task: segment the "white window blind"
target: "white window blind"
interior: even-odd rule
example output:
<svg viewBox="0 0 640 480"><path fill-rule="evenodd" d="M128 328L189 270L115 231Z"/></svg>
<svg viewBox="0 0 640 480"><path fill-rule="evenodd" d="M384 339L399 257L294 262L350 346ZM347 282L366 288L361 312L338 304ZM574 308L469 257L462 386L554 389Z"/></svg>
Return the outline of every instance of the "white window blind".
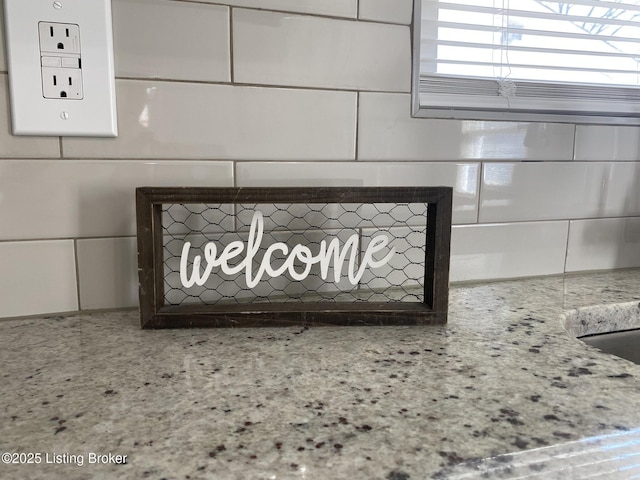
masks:
<svg viewBox="0 0 640 480"><path fill-rule="evenodd" d="M419 52L415 54L418 75L415 85L418 115L451 118L461 118L566 121L576 123L599 123L640 124L640 0L417 0L416 7L420 23L416 39Z"/></svg>

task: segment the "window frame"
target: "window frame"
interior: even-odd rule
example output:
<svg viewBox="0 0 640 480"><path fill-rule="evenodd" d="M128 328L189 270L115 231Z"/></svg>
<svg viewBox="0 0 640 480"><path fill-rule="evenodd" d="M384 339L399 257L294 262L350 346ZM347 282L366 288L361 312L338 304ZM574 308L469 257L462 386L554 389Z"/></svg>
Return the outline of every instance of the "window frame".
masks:
<svg viewBox="0 0 640 480"><path fill-rule="evenodd" d="M579 111L567 112L556 112L551 110L537 109L520 111L475 107L448 107L421 105L420 100L420 59L422 16L422 0L413 0L412 39L412 68L411 91L411 116L417 118L487 121L522 122L539 122L596 125L640 126L640 112L635 116L631 114L623 114L610 111L591 114ZM482 77L476 78L486 80Z"/></svg>

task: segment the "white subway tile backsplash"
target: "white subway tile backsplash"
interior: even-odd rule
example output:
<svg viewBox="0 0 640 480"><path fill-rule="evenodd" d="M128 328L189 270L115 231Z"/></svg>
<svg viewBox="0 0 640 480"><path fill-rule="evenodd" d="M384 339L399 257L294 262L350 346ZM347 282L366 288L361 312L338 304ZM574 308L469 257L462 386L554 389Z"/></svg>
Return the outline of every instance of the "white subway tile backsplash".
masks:
<svg viewBox="0 0 640 480"><path fill-rule="evenodd" d="M453 215L453 223L475 223L477 219L478 193L478 183L481 166L477 163L455 163L441 162L427 163L399 162L395 163L341 162L328 163L318 162L241 162L236 165L236 181L238 186L415 186L454 186Z"/></svg>
<svg viewBox="0 0 640 480"><path fill-rule="evenodd" d="M114 0L113 5L113 17L115 64L117 76L203 81L230 82L230 54L229 7L162 0Z"/></svg>
<svg viewBox="0 0 640 480"><path fill-rule="evenodd" d="M0 239L68 238L135 235L135 186L233 186L232 164L228 162L208 162L186 161L168 162L84 160L0 160L0 196L2 203L0 210Z"/></svg>
<svg viewBox="0 0 640 480"><path fill-rule="evenodd" d="M0 158L4 158L11 157L15 158L34 157L45 157L56 158L60 156L60 150L58 137L12 136L12 130L10 114L8 82L7 74L0 74L0 113L0 151Z"/></svg>
<svg viewBox="0 0 640 480"><path fill-rule="evenodd" d="M615 218L584 220L575 220L570 222L569 238L566 265L566 271L571 272L577 271L607 269L635 267L640 267L640 217L631 217L629 218Z"/></svg>
<svg viewBox="0 0 640 480"><path fill-rule="evenodd" d="M134 189L138 186L377 186L448 185L454 188L451 281L468 281L640 266L640 128L627 126L471 121L413 118L411 114L411 20L414 0L113 0L115 54L120 135L116 138L73 138L12 136L2 6L0 1L0 160L0 317L89 309L134 307L138 304ZM417 251L411 251L409 262L399 258L376 274L387 279L416 271ZM389 225L414 225L399 213L378 218L373 230L365 223L364 237ZM190 227L199 228L198 218L189 217Z"/></svg>
<svg viewBox="0 0 640 480"><path fill-rule="evenodd" d="M136 238L132 237L115 238L83 239L77 241L78 277L81 309L103 309L136 307L138 303L138 291Z"/></svg>
<svg viewBox="0 0 640 480"><path fill-rule="evenodd" d="M369 93L359 93L358 160L465 160L469 159L548 160L571 160L573 153L573 125L559 124L444 120L411 118L411 97L407 94Z"/></svg>
<svg viewBox="0 0 640 480"><path fill-rule="evenodd" d="M409 92L411 83L411 52L410 29L405 26L360 22L251 10L238 9L233 11L233 45L234 81L244 83L289 86Z"/></svg>
<svg viewBox="0 0 640 480"><path fill-rule="evenodd" d="M452 229L451 264L450 281L464 281L521 277L554 274L561 274L564 270L564 265L568 226L568 221L548 222L514 223L456 226Z"/></svg>
<svg viewBox="0 0 640 480"><path fill-rule="evenodd" d="M480 202L479 222L503 222L529 220L571 219L640 215L640 191L637 187L640 181L640 164L633 162L537 162L533 163L484 163Z"/></svg>
<svg viewBox="0 0 640 480"><path fill-rule="evenodd" d="M74 311L78 309L73 241L69 240L50 241L0 242L0 263L2 270L0 277L0 290L2 297L0 304L0 317L24 316L45 313Z"/></svg>
<svg viewBox="0 0 640 480"><path fill-rule="evenodd" d="M610 126L578 125L576 128L575 151L575 160L610 161L640 160L640 128L632 126Z"/></svg>
<svg viewBox="0 0 640 480"><path fill-rule="evenodd" d="M413 0L359 0L359 19L402 24L407 25L411 23L412 18Z"/></svg>
<svg viewBox="0 0 640 480"><path fill-rule="evenodd" d="M164 82L121 80L117 82L117 93L120 136L114 139L63 138L63 151L65 156L84 158L159 158L254 159L354 159L355 152L356 94L351 92L323 91Z"/></svg>
<svg viewBox="0 0 640 480"><path fill-rule="evenodd" d="M250 8L281 11L349 18L355 18L357 13L357 0L199 0L205 3L211 3L228 5L238 7L246 7Z"/></svg>

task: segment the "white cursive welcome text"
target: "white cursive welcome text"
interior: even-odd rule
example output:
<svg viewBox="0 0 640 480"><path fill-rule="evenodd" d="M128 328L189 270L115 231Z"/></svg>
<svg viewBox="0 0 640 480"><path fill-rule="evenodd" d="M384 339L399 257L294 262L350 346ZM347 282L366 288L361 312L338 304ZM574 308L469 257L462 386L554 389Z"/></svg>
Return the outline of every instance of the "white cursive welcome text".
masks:
<svg viewBox="0 0 640 480"><path fill-rule="evenodd" d="M389 240L386 235L380 234L371 239L360 262L360 267L356 270L356 264L359 248L359 239L357 233L350 236L346 241L342 250L338 238L334 238L330 241L322 240L317 254L313 255L309 247L301 244L294 245L289 253L289 248L285 243L277 242L268 247L255 273L253 271L253 260L260 248L263 236L264 224L262 213L255 210L251 223L246 245L241 241L229 242L218 256L217 245L213 242L208 242L204 248L204 259L206 264L201 272L202 258L199 254L194 257L191 275L188 275L188 260L191 243L186 241L183 246L180 263L180 278L183 286L188 289L194 285L203 286L215 268L219 267L226 275L235 275L244 270L246 282L249 288L255 287L265 274L273 278L280 276L287 271L294 280L300 281L306 278L315 264L319 264L321 279L327 280L329 268L333 262L334 280L337 284L340 280L343 265L348 258L347 274L349 282L354 286L359 282L367 268L378 268L388 263L395 253L395 247L391 248L386 256L380 260L374 260L374 254L388 247ZM281 266L274 268L270 260L276 251L280 251L286 257ZM239 256L245 251L245 258L235 265L230 265L229 261ZM302 265L302 270L298 272L293 264L297 259Z"/></svg>

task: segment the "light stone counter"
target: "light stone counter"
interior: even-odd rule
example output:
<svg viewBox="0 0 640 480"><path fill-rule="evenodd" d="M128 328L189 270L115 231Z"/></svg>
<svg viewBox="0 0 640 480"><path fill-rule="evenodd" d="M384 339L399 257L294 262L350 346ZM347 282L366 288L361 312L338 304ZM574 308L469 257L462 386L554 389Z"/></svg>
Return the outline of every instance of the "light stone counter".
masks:
<svg viewBox="0 0 640 480"><path fill-rule="evenodd" d="M640 366L588 347L565 330L563 323L577 325L563 312L591 306L640 301L640 270L506 282L452 287L449 323L445 326L284 328L141 331L135 311L0 321L0 452L39 452L40 464L0 465L1 479L344 479L401 480L431 478L585 478L590 473L602 478L631 478L640 474ZM89 453L126 456L126 464L89 464ZM606 307L594 323L599 324L615 307Z"/></svg>

